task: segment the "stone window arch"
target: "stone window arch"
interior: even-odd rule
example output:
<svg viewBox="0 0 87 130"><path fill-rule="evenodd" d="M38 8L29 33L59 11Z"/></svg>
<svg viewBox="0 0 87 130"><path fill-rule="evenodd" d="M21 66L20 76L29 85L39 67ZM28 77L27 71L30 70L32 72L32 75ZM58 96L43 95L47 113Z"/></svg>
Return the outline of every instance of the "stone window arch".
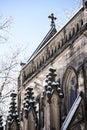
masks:
<svg viewBox="0 0 87 130"><path fill-rule="evenodd" d="M63 41L59 42L59 48L63 47L62 46L62 42Z"/></svg>
<svg viewBox="0 0 87 130"><path fill-rule="evenodd" d="M62 37L61 42L62 47L63 45L63 41L64 41Z"/></svg>
<svg viewBox="0 0 87 130"><path fill-rule="evenodd" d="M42 59L40 57L40 68L42 65Z"/></svg>
<svg viewBox="0 0 87 130"><path fill-rule="evenodd" d="M51 46L50 53L50 57L52 57L54 53L54 48L55 47Z"/></svg>
<svg viewBox="0 0 87 130"><path fill-rule="evenodd" d="M34 64L33 71L34 73L36 70L36 66Z"/></svg>
<svg viewBox="0 0 87 130"><path fill-rule="evenodd" d="M72 35L76 34L75 33L75 28L73 26L72 31Z"/></svg>
<svg viewBox="0 0 87 130"><path fill-rule="evenodd" d="M52 47L51 54L52 57L54 52L53 48Z"/></svg>
<svg viewBox="0 0 87 130"><path fill-rule="evenodd" d="M36 64L37 64L36 67L36 71L38 68L38 60Z"/></svg>
<svg viewBox="0 0 87 130"><path fill-rule="evenodd" d="M77 79L77 75L75 69L71 67L68 67L65 73L63 78L63 82L62 87L63 85L64 99L63 106L65 106L64 109L66 115L67 115L75 100L77 96L78 91L76 90L78 90Z"/></svg>
<svg viewBox="0 0 87 130"><path fill-rule="evenodd" d="M65 37L65 44L67 41L67 34Z"/></svg>
<svg viewBox="0 0 87 130"><path fill-rule="evenodd" d="M54 48L54 53L56 53L57 49L56 44Z"/></svg>
<svg viewBox="0 0 87 130"><path fill-rule="evenodd" d="M77 25L77 32L78 32L80 28L78 22Z"/></svg>
<svg viewBox="0 0 87 130"><path fill-rule="evenodd" d="M53 50L53 55L55 52L55 43L53 47L52 46Z"/></svg>
<svg viewBox="0 0 87 130"><path fill-rule="evenodd" d="M81 18L81 27L83 24L83 20Z"/></svg>
<svg viewBox="0 0 87 130"><path fill-rule="evenodd" d="M60 42L58 42L58 50L60 47Z"/></svg>
<svg viewBox="0 0 87 130"><path fill-rule="evenodd" d="M34 67L34 73L36 71L36 67L37 67L35 62Z"/></svg>
<svg viewBox="0 0 87 130"><path fill-rule="evenodd" d="M71 32L69 32L69 40L71 37Z"/></svg>
<svg viewBox="0 0 87 130"><path fill-rule="evenodd" d="M49 49L49 57L51 57L51 49Z"/></svg>
<svg viewBox="0 0 87 130"><path fill-rule="evenodd" d="M48 60L50 56L50 49L47 50Z"/></svg>
<svg viewBox="0 0 87 130"><path fill-rule="evenodd" d="M54 53L56 53L58 48L57 45L57 43L55 41L54 48Z"/></svg>
<svg viewBox="0 0 87 130"><path fill-rule="evenodd" d="M41 65L45 64L44 63L44 56L40 57L42 58L41 61Z"/></svg>

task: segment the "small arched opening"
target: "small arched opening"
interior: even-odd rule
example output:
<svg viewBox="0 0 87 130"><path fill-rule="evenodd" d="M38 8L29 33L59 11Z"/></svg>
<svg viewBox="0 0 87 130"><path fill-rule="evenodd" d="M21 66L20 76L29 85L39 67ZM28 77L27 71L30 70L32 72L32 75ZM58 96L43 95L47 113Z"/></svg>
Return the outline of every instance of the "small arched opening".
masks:
<svg viewBox="0 0 87 130"><path fill-rule="evenodd" d="M83 20L81 18L81 27L83 24Z"/></svg>
<svg viewBox="0 0 87 130"><path fill-rule="evenodd" d="M72 35L76 34L75 33L75 28L73 27L72 31Z"/></svg>
<svg viewBox="0 0 87 130"><path fill-rule="evenodd" d="M77 25L77 32L78 32L80 28L78 22Z"/></svg>

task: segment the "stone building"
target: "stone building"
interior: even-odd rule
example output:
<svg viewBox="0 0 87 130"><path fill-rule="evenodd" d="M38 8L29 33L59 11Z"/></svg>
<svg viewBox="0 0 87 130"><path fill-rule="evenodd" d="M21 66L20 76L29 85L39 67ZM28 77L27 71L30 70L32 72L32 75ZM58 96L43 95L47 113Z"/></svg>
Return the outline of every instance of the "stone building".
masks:
<svg viewBox="0 0 87 130"><path fill-rule="evenodd" d="M23 65L18 79L19 86L18 91L18 110L20 114L21 122L21 129L24 130L86 130L87 128L87 1L83 0L83 6L71 19L58 33L55 26L54 20L56 20L56 17L52 14L48 17L51 18L51 28L47 34L34 52L29 59L26 64ZM51 77L52 75L50 71L49 73L49 68L55 68L56 72L55 76ZM29 94L30 95L25 96L26 90L26 89L29 90L27 89L34 91ZM46 82L48 83L46 89ZM51 75L47 77L48 73L49 75ZM47 81L50 79L49 83ZM33 93L35 95L32 97Z"/></svg>

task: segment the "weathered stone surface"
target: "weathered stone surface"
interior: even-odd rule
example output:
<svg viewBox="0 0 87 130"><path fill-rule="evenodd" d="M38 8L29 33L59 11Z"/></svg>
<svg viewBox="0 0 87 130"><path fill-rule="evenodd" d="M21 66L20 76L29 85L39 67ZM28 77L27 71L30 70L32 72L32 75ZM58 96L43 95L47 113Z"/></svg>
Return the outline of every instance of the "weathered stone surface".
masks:
<svg viewBox="0 0 87 130"><path fill-rule="evenodd" d="M40 130L44 129L45 130L60 130L60 124L61 126L71 108L78 94L82 91L83 91L85 98L84 102L85 101L85 108L80 105L81 111L82 112L81 115L83 117L81 121L78 125L79 126L75 126L74 121L72 121L73 126L74 127L69 129L75 130L79 129L84 130L84 126L86 130L86 125L85 125L87 120L86 119L84 123L84 119L83 112L84 114L86 107L87 109L87 94L86 90L87 86L87 67L86 62L87 58L87 13L86 0L83 0L83 6L71 20L58 32L52 37L42 46L40 48L35 55L32 56L26 65L24 65L20 73L19 79L20 83L19 88L19 93L21 96L19 110L21 110L24 97L25 89L28 86L33 86L36 98L39 94L42 94L45 89L44 86L47 73L48 73L49 67L55 67L57 71L57 75L56 80L57 82L60 78L61 89L62 87L64 94L64 100L63 100L60 105L58 94L54 93L51 100L51 104L49 104L47 100L48 100L46 95L43 95L43 101L44 102L41 108L41 106L40 107L41 110L38 116L38 119L40 116L41 124L39 125ZM29 114L29 119L25 121L25 126L23 130L27 130L29 126L29 130L35 130L34 121L32 116L31 115L33 114ZM40 99L39 101L40 105L43 103L41 103L42 101ZM28 123L33 125L27 126ZM75 115L75 119L77 119L76 117ZM43 117L42 121L41 117Z"/></svg>

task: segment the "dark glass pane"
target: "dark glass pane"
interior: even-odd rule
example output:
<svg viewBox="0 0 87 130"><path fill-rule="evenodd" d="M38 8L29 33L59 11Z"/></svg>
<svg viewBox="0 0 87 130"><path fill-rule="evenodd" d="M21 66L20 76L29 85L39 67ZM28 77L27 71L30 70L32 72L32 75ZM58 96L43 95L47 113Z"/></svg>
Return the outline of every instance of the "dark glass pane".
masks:
<svg viewBox="0 0 87 130"><path fill-rule="evenodd" d="M77 96L77 90L74 90L73 86L72 88L71 86L70 95L70 108L72 106Z"/></svg>

